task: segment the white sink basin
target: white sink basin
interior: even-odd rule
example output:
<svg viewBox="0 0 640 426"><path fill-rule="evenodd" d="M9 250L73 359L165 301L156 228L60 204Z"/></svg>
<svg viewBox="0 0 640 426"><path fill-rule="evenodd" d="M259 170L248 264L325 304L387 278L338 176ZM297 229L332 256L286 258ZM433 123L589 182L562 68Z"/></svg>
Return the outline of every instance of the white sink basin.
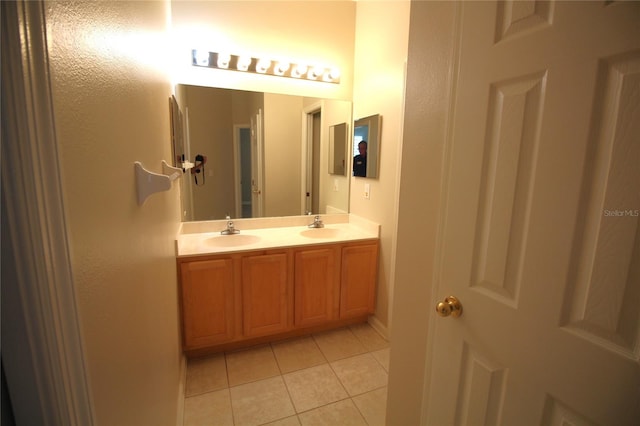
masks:
<svg viewBox="0 0 640 426"><path fill-rule="evenodd" d="M309 238L334 238L339 236L343 231L338 229L330 228L311 228L300 232L300 235Z"/></svg>
<svg viewBox="0 0 640 426"><path fill-rule="evenodd" d="M218 247L232 247L255 244L262 239L258 236L254 235L242 234L234 234L230 235L221 235L210 238L206 242L207 244Z"/></svg>

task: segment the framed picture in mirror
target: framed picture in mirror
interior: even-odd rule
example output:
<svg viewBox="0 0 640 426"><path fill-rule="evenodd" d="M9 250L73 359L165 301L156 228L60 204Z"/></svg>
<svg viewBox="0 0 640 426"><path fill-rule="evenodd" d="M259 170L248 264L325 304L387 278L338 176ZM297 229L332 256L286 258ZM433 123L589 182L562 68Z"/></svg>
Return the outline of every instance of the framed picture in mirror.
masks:
<svg viewBox="0 0 640 426"><path fill-rule="evenodd" d="M346 176L347 172L347 163L346 161L347 157L348 135L348 123L341 123L329 127L329 174Z"/></svg>
<svg viewBox="0 0 640 426"><path fill-rule="evenodd" d="M356 120L354 124L353 147L353 177L377 178L379 169L379 160L381 133L381 124L382 118L377 114Z"/></svg>

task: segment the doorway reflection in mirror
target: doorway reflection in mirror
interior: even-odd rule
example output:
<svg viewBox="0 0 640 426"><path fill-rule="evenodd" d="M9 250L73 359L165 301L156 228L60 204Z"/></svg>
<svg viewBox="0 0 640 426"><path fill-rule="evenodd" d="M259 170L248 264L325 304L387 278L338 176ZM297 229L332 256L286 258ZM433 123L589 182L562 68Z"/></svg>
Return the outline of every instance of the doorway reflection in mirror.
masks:
<svg viewBox="0 0 640 426"><path fill-rule="evenodd" d="M359 177L366 177L367 159L367 143L365 140L357 141L358 155L354 156L353 165L353 175Z"/></svg>
<svg viewBox="0 0 640 426"><path fill-rule="evenodd" d="M353 145L353 177L378 178L378 170L381 134L381 115L372 115L358 120L354 122Z"/></svg>
<svg viewBox="0 0 640 426"><path fill-rule="evenodd" d="M347 148L349 138L348 131L348 123L340 123L329 127L329 174L335 175L346 176L348 168L346 165L348 146Z"/></svg>

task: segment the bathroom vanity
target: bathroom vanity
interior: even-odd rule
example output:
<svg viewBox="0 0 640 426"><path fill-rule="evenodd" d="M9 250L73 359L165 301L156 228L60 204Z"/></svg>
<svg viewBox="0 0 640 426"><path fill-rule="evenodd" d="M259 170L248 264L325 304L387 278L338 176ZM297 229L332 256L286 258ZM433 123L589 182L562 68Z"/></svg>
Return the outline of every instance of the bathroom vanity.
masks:
<svg viewBox="0 0 640 426"><path fill-rule="evenodd" d="M325 227L316 229L306 227L311 218L304 216L286 219L287 226L282 226L282 220L260 219L237 220L235 225L242 233L234 235L221 235L219 230L224 228L224 221L199 222L196 226L184 223L177 241L177 264L181 310L183 349L188 356L196 356L319 331L365 321L374 311L378 270L379 230L377 225L346 215L324 215Z"/></svg>

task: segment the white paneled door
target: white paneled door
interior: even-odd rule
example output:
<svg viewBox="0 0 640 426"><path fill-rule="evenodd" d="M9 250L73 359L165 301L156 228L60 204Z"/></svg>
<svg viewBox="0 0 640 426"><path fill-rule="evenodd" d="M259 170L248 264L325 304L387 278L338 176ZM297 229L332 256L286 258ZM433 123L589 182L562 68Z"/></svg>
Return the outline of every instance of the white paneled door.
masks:
<svg viewBox="0 0 640 426"><path fill-rule="evenodd" d="M458 3L459 37L451 132L448 150L439 262L436 284L439 299L454 295L463 304L461 317L434 315L425 399L425 422L430 425L591 425L640 425L640 24L640 2L591 1L587 2L471 2Z"/></svg>
<svg viewBox="0 0 640 426"><path fill-rule="evenodd" d="M264 184L263 179L264 175L263 168L264 137L263 126L263 113L261 108L252 118L251 125L251 197L252 217L264 217L264 199L263 194Z"/></svg>

